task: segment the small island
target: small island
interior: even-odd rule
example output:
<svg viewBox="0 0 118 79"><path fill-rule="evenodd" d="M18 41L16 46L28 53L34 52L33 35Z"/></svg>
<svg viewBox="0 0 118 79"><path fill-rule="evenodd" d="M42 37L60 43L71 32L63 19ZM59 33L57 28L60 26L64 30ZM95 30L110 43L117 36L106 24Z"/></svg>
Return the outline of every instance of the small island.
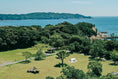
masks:
<svg viewBox="0 0 118 79"><path fill-rule="evenodd" d="M82 19L85 18L90 19L93 17L87 16L86 16L79 14L63 13L59 13L47 12L49 13L43 12L33 12L35 13L21 14L0 14L0 20L26 20L33 19L31 20L38 19Z"/></svg>

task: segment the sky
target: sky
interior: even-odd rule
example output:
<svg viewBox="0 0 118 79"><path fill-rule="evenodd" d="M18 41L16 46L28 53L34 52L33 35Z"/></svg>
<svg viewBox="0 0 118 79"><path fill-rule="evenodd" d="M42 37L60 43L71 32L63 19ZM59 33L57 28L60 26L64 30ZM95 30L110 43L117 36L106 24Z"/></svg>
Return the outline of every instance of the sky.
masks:
<svg viewBox="0 0 118 79"><path fill-rule="evenodd" d="M88 16L118 16L118 0L0 0L0 14L24 14L34 12L50 12L67 13L74 13L74 14L76 13Z"/></svg>

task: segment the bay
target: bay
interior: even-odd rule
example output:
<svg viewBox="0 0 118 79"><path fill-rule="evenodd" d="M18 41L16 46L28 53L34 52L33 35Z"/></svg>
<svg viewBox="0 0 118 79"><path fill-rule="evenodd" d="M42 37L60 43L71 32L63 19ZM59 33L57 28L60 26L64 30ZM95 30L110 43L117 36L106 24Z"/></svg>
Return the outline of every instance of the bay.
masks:
<svg viewBox="0 0 118 79"><path fill-rule="evenodd" d="M14 26L26 26L37 25L41 25L43 27L48 24L56 25L56 24L66 21L71 23L74 24L81 22L86 22L90 23L95 24L95 26L100 32L104 32L104 31L109 33L107 34L115 33L115 35L118 35L118 17L94 17L91 19L55 19L49 20L51 19L47 20L8 20L0 21L0 26L9 26L7 25Z"/></svg>

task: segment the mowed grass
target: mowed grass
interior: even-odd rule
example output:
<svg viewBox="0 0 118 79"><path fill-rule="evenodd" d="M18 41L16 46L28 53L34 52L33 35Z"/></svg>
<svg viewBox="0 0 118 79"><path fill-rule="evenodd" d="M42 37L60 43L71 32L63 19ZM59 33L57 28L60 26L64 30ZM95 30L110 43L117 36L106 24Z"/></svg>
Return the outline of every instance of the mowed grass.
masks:
<svg viewBox="0 0 118 79"><path fill-rule="evenodd" d="M36 61L32 60L31 63L27 64L22 64L20 63L7 66L1 67L0 68L0 79L45 79L46 76L49 76L56 77L60 75L60 70L61 72L62 68L53 67L57 64L61 62L60 60L56 59L56 55L52 55L54 56L49 56L45 58L46 59L40 61ZM73 66L77 69L81 69L82 70L86 73L88 70L87 71L87 66L90 61L89 60L89 56L85 56L81 54L73 53L75 54L70 55L69 57L65 59L65 63L71 66ZM108 65L113 62L109 61L104 61L106 62L101 62L103 65L103 73L101 74L106 75L108 73L112 72L116 72L118 70L118 66ZM40 70L39 74L34 74L25 72L28 71L26 70L33 68L31 67L35 67L34 66L38 68ZM69 63L68 61L72 58L76 58L77 60L77 62L73 63Z"/></svg>
<svg viewBox="0 0 118 79"><path fill-rule="evenodd" d="M16 61L20 60L24 60L24 56L22 56L22 52L24 52L28 51L32 53L33 54L35 54L40 48L45 51L46 49L47 51L47 47L50 45L42 44L38 44L34 46L29 48L22 49L10 50L8 51L0 52L0 64L8 62Z"/></svg>

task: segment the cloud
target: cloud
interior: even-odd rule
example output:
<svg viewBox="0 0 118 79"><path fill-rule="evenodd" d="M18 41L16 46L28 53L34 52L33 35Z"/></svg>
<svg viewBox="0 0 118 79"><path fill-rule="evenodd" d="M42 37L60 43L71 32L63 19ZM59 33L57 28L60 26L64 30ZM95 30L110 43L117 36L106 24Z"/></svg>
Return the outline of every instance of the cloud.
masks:
<svg viewBox="0 0 118 79"><path fill-rule="evenodd" d="M72 3L79 4L92 4L92 2L88 1L72 1Z"/></svg>

